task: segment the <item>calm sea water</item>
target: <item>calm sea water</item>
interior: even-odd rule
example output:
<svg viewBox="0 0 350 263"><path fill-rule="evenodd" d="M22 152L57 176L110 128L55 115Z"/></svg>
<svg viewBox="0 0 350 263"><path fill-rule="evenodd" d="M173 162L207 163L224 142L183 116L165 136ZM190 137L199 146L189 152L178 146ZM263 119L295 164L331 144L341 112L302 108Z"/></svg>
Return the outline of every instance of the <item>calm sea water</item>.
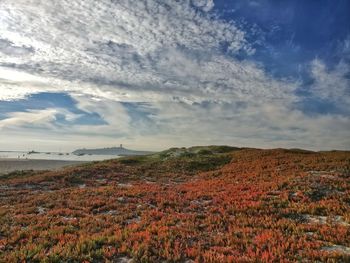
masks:
<svg viewBox="0 0 350 263"><path fill-rule="evenodd" d="M52 160L76 161L99 161L118 158L121 156L113 155L87 155L79 156L69 153L58 153L54 152L46 153L38 153L28 154L28 152L12 151L0 151L0 158L31 159Z"/></svg>

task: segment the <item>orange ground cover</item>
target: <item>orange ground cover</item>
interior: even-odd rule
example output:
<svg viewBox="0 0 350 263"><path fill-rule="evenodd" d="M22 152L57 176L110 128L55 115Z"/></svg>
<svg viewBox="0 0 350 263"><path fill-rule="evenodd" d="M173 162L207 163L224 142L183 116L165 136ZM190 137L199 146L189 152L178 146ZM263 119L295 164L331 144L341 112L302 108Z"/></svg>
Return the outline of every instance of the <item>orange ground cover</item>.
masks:
<svg viewBox="0 0 350 263"><path fill-rule="evenodd" d="M298 150L271 150L243 149L229 153L231 161L208 171L197 171L186 166L180 169L183 159L175 159L145 165L127 161L114 160L60 171L10 177L0 180L0 262L120 262L131 258L136 262L310 262L318 261L350 262L350 152L321 152L317 153Z"/></svg>

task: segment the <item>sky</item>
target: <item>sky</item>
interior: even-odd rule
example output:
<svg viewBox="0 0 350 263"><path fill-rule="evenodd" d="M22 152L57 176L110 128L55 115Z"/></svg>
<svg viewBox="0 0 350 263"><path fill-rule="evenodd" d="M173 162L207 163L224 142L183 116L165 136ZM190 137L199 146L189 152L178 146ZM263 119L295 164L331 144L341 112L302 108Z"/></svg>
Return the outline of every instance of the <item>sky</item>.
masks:
<svg viewBox="0 0 350 263"><path fill-rule="evenodd" d="M181 146L222 144L245 147L268 148L302 148L315 150L350 149L350 1L344 0L158 0L59 0L0 0L0 150L60 150L69 151L79 148L107 147L122 144L127 148L157 150Z"/></svg>

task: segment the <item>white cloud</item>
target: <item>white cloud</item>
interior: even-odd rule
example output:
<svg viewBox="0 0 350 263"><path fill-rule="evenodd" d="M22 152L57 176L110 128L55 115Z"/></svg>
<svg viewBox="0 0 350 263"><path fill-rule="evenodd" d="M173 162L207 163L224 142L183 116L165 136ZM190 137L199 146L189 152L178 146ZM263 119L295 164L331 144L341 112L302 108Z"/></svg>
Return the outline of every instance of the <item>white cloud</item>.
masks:
<svg viewBox="0 0 350 263"><path fill-rule="evenodd" d="M212 0L192 0L193 5L197 7L202 9L203 11L208 12L214 8L214 1Z"/></svg>
<svg viewBox="0 0 350 263"><path fill-rule="evenodd" d="M348 137L343 131L331 127L348 127L349 118L322 116L311 119L298 110L292 110L292 104L298 99L294 93L299 84L295 81L275 79L256 63L236 60L233 55L239 52L254 53L254 48L247 41L246 33L236 23L219 20L210 14L215 4L212 0L142 0L138 1L124 0L77 1L65 0L1 0L0 8L0 100L16 100L38 92L65 92L77 101L77 107L86 112L99 114L107 124L97 125L78 125L60 126L54 125L57 113L72 119L78 117L62 109L51 109L15 113L0 121L1 136L16 138L17 145L24 145L27 137L43 146L49 142L56 145L63 144L68 148L86 146L108 145L110 141L117 142L126 141L144 148L162 148L178 145L223 143L227 144L271 147L275 146L340 147ZM315 94L336 100L347 91L349 84L344 77L348 69L342 64L335 71L327 71L320 62L314 61L312 73L317 82L313 89ZM152 106L144 110L153 113L146 121L137 121L121 102L145 102ZM48 126L47 134L36 132L31 128ZM327 129L331 129L334 134L328 134ZM338 87L330 89L335 82ZM193 5L202 10L198 12Z"/></svg>
<svg viewBox="0 0 350 263"><path fill-rule="evenodd" d="M311 65L311 75L314 80L311 90L314 96L338 104L338 106L345 109L349 109L350 105L350 81L349 77L350 71L350 65L342 61L338 64L332 70L328 70L323 62L317 59L314 59Z"/></svg>
<svg viewBox="0 0 350 263"><path fill-rule="evenodd" d="M17 112L9 113L6 119L0 120L0 130L2 130L6 128L15 129L22 126L35 125L36 127L45 128L50 128L51 124L50 123L55 120L56 117L55 117L59 110L55 109L46 109L44 110L33 110L26 112Z"/></svg>
<svg viewBox="0 0 350 263"><path fill-rule="evenodd" d="M251 63L240 63L232 58L228 59L219 52L222 43L226 43L232 52L243 50L249 53L252 49L245 39L245 33L232 23L227 23L196 12L191 8L188 1L138 1L136 5L134 1L86 1L78 3L70 1L60 1L20 0L16 2L6 0L2 2L0 21L2 25L0 31L2 38L16 46L30 47L34 52L29 56L9 56L0 58L0 65L11 65L12 75L19 76L30 73L35 82L27 80L28 87L22 88L25 84L21 79L17 79L17 93L9 95L9 87L0 89L0 97L4 100L20 98L32 92L60 90L66 92L124 101L168 101L175 97L191 102L212 99L229 101L248 96L261 98L285 96L290 90L289 83L275 81L265 75L263 71ZM211 6L211 1L203 1L198 4ZM14 79L9 79L8 74L2 74L7 82Z"/></svg>
<svg viewBox="0 0 350 263"><path fill-rule="evenodd" d="M169 83L167 76L160 71L157 63L160 56L170 56L177 53L184 57L181 50L187 50L187 54L196 51L200 57L218 51L223 43L227 44L231 52L244 51L249 52L253 50L245 39L245 34L236 25L213 19L209 16L197 13L190 6L188 1L134 1L91 1L77 2L65 0L60 1L20 0L16 2L5 0L1 2L0 15L0 35L3 40L17 47L26 47L33 50L32 54L20 56L0 56L0 65L11 65L13 71L18 71L18 76L24 71L47 78L43 82L48 85L46 89L51 90L56 86L69 92L76 92L80 85L80 93L97 96L111 96L117 99L138 100L138 94L142 93L142 97L149 97L153 100L158 98L158 93L169 93L168 87L177 96L182 96L183 85L182 80L177 78L169 87L163 84ZM2 100L17 98L0 91ZM193 65L199 67L196 71L197 76L202 65ZM45 87L41 85L40 89L44 91Z"/></svg>
<svg viewBox="0 0 350 263"><path fill-rule="evenodd" d="M80 96L72 96L78 102L77 107L85 112L92 113L96 113L107 123L102 125L96 125L92 126L86 125L74 126L76 127L70 130L78 134L86 132L93 133L102 133L106 135L119 137L123 134L130 132L130 124L131 120L125 109L121 103L113 100L105 99L97 99L93 97L84 96L78 95Z"/></svg>

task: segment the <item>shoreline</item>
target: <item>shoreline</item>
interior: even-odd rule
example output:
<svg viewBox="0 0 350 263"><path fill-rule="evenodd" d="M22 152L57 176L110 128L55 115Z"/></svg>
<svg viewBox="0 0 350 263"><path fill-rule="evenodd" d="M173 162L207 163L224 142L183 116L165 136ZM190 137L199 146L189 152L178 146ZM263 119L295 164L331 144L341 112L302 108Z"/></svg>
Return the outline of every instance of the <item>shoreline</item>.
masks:
<svg viewBox="0 0 350 263"><path fill-rule="evenodd" d="M18 171L33 170L37 171L48 170L55 170L63 168L69 166L81 164L90 162L88 161L79 161L61 160L57 160L35 159L27 159L7 158L0 158L0 176L13 172Z"/></svg>

